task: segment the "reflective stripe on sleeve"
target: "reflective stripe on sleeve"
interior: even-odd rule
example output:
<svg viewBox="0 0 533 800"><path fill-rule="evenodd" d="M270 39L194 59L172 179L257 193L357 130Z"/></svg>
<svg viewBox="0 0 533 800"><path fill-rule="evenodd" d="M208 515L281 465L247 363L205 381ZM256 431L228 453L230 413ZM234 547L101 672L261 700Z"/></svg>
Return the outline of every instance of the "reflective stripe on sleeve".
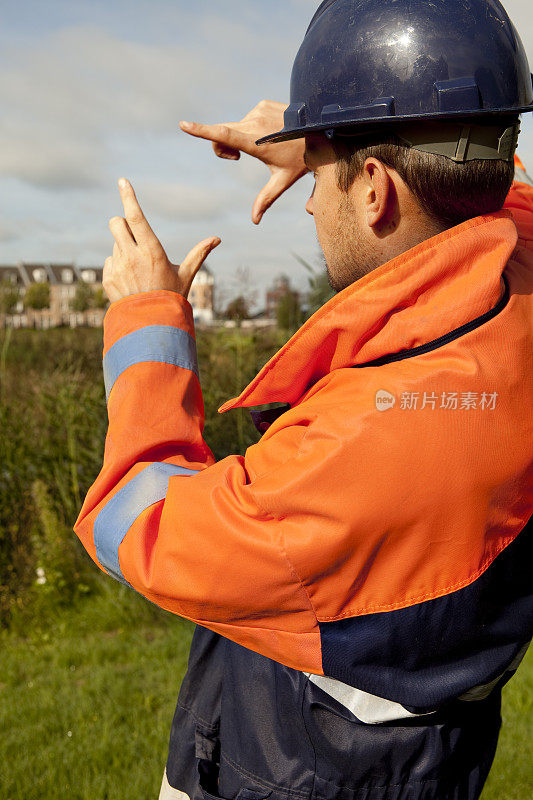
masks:
<svg viewBox="0 0 533 800"><path fill-rule="evenodd" d="M107 572L121 582L125 582L119 563L118 550L128 531L140 515L152 505L164 499L167 493L170 477L180 475L190 477L199 471L162 463L153 463L138 474L113 497L98 514L94 524L94 541L98 560Z"/></svg>
<svg viewBox="0 0 533 800"><path fill-rule="evenodd" d="M154 325L142 328L120 339L109 349L104 358L103 364L106 395L108 399L113 386L122 373L131 366L144 362L151 362L167 363L190 370L198 376L196 342L190 334L178 328Z"/></svg>

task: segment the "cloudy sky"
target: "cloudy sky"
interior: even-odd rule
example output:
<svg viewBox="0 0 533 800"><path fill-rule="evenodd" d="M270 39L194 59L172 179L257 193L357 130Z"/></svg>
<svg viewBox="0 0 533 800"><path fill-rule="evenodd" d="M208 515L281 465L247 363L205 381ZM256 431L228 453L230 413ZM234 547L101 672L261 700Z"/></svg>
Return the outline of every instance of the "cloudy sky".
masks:
<svg viewBox="0 0 533 800"><path fill-rule="evenodd" d="M247 267L260 298L275 275L285 271L301 289L307 286L307 274L290 253L294 252L318 264L318 248L312 220L303 210L312 182L306 177L268 212L258 228L250 222L251 203L266 177L264 167L245 156L239 163L216 159L207 143L191 138L177 130L180 118L212 122L239 120L259 99L287 100L291 65L318 0L159 0L0 0L3 24L0 33L1 86L0 97L0 264L28 261L74 261L81 265L101 265L113 247L106 220L122 212L115 181L123 174L133 182L145 212L172 259L178 262L200 238L218 234L224 242L209 261L220 287L235 295L237 268ZM506 0L505 4L522 37L533 69L533 26L529 0ZM533 123L524 120L520 155L533 166Z"/></svg>

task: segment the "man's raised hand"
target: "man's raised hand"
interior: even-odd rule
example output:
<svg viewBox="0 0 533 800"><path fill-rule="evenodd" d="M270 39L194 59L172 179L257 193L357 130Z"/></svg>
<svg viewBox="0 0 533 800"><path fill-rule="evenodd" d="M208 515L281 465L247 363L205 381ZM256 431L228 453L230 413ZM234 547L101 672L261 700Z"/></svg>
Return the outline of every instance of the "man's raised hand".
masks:
<svg viewBox="0 0 533 800"><path fill-rule="evenodd" d="M108 222L115 241L113 255L105 261L103 277L103 287L112 303L127 296L144 292L162 290L174 291L187 298L194 278L210 252L220 244L220 237L212 237L201 242L192 249L180 265L175 265L170 262L161 244L148 223L141 209L132 186L126 179L120 179L119 188L124 209L124 218L114 217Z"/></svg>
<svg viewBox="0 0 533 800"><path fill-rule="evenodd" d="M253 205L252 220L255 224L259 224L266 210L289 188L308 171L304 162L305 140L301 139L280 143L257 146L255 140L281 129L283 125L283 114L287 107L286 104L263 100L238 123L207 125L188 122L180 122L181 129L191 135L211 141L215 153L218 157L238 161L241 152L247 153L263 162L270 168L271 178L258 195Z"/></svg>

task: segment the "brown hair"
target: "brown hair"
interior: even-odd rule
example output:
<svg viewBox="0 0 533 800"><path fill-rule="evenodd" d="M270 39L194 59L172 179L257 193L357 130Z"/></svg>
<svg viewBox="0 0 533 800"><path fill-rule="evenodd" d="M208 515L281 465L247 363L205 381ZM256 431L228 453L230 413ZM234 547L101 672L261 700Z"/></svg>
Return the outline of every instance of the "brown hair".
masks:
<svg viewBox="0 0 533 800"><path fill-rule="evenodd" d="M347 192L356 178L362 175L366 159L372 156L396 171L405 182L425 212L444 227L451 227L477 216L501 210L513 181L514 163L501 160L475 160L459 164L444 156L431 154L411 149L392 133L378 137L374 134L363 138L342 137L334 136L331 142L337 156L337 180L340 189Z"/></svg>

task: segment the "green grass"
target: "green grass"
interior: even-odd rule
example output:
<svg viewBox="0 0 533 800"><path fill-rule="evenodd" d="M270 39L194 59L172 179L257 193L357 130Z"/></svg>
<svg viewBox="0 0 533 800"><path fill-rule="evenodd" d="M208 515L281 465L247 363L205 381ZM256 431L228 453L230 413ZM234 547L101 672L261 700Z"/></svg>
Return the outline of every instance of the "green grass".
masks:
<svg viewBox="0 0 533 800"><path fill-rule="evenodd" d="M71 800L155 800L158 795L177 692L185 670L193 626L154 607L123 586L106 580L103 592L87 598L76 607L33 622L29 633L3 633L0 661L0 795L3 800L44 800L67 797ZM503 731L496 760L482 800L529 800L533 795L531 710L533 702L533 651L528 654L517 675L505 689Z"/></svg>
<svg viewBox="0 0 533 800"><path fill-rule="evenodd" d="M157 798L163 772L172 717L180 683L185 672L193 625L153 608L126 588L114 583L106 595L85 600L83 607L42 623L28 637L5 634L0 661L0 797L4 800L21 800L67 798L83 800L118 800L124 798Z"/></svg>

